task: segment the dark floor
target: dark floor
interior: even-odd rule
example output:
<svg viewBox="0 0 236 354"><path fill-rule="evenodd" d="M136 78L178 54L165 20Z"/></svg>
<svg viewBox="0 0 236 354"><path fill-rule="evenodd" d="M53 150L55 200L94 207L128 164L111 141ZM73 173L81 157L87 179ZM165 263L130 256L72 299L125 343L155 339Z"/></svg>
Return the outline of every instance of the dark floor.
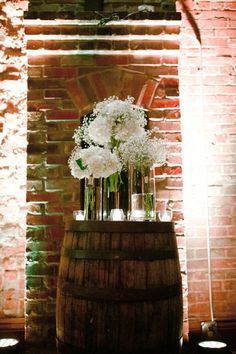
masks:
<svg viewBox="0 0 236 354"><path fill-rule="evenodd" d="M22 352L22 354L58 354L56 347L56 344L51 343L51 344L46 345L42 346L38 346L26 344L24 349ZM196 348L197 348L196 343L191 343L193 344L188 343L184 343L181 353L182 354L198 354ZM71 352L69 350L68 353L64 353L67 354L71 354ZM236 354L236 351L235 351L231 353L234 354Z"/></svg>
<svg viewBox="0 0 236 354"><path fill-rule="evenodd" d="M58 351L56 345L56 341L53 336L50 340L42 344L26 343L24 343L23 337L16 334L10 336L5 333L4 338L8 337L14 338L18 338L21 342L21 346L20 351L15 352L13 353L22 354L73 354L70 350L63 352ZM188 342L184 342L181 354L198 354L197 348L197 344L199 340L199 339L193 338ZM236 354L235 341L236 340L231 341L231 344L229 338L226 340L222 338L231 348L230 352L225 354ZM79 353L80 352L76 350L76 354L81 354L83 353ZM0 338L3 338L3 337L0 332ZM1 354L3 352L1 351L0 351ZM110 353L108 354L112 354L114 353ZM143 353L141 354L145 354L147 353Z"/></svg>
<svg viewBox="0 0 236 354"><path fill-rule="evenodd" d="M44 347L26 346L25 349L22 354L56 354L58 353L56 347L54 346ZM193 354L194 352L192 350L190 351L183 350L181 354ZM64 353L67 354L71 354L71 352L69 350L68 353ZM79 352L77 353L79 354Z"/></svg>
<svg viewBox="0 0 236 354"><path fill-rule="evenodd" d="M24 343L23 339L16 336L11 336L11 338L15 338L20 339L20 344L21 342L20 348L16 348L18 349L13 353L18 354L71 354L75 353L78 354L82 353L77 350L72 351L67 348L66 346L66 350L61 351L57 349L56 342L55 340L43 344L25 343ZM184 344L182 349L181 354L194 354L194 348L190 348L190 344ZM156 353L159 354L164 354L162 353ZM9 352L9 354L12 353L12 352ZM2 353L1 349L0 353ZM141 354L145 354L147 353L143 353ZM5 350L4 353L5 354Z"/></svg>

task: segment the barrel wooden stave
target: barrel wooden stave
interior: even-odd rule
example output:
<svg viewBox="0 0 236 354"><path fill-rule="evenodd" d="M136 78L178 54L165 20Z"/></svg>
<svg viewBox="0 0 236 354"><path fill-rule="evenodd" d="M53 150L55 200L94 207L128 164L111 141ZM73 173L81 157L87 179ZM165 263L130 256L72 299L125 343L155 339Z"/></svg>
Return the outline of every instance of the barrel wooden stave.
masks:
<svg viewBox="0 0 236 354"><path fill-rule="evenodd" d="M166 353L174 354L179 352L179 342L182 335L182 305L181 280L175 236L173 232L158 232L158 227L156 233L125 232L109 231L104 232L88 231L66 231L63 244L63 250L86 250L88 259L71 258L62 254L60 263L57 300L57 338L62 343L67 344L86 352L110 352L131 353L140 352L161 354ZM173 258L154 259L153 250L170 253ZM125 257L130 252L134 252L136 259L122 259L122 251ZM119 258L109 259L109 254L118 250ZM149 251L151 255L150 260L145 259ZM170 294L165 298L165 291ZM92 259L89 257L92 252Z"/></svg>

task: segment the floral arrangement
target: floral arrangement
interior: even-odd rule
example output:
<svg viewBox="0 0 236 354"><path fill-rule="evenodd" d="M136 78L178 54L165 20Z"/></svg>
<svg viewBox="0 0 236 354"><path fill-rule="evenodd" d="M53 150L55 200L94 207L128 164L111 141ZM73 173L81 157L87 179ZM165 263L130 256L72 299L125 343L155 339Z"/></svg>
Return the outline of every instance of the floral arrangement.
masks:
<svg viewBox="0 0 236 354"><path fill-rule="evenodd" d="M137 168L145 167L150 168L153 164L162 165L166 159L166 145L161 141L152 137L153 131L148 131L144 128L147 124L145 112L142 108L133 105L134 98L130 97L123 101L114 96L96 104L91 115L85 118L81 126L75 132L73 137L75 141L76 145L69 159L69 166L74 177L79 179L92 177L96 178L105 177L109 177L114 184L114 180L119 181L118 175L121 171L128 168L129 164Z"/></svg>

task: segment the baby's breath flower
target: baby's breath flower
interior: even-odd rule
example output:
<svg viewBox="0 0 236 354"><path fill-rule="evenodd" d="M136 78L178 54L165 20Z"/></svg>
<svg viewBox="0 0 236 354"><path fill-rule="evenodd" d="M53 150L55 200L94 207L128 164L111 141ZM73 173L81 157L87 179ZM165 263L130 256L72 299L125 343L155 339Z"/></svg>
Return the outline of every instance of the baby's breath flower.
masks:
<svg viewBox="0 0 236 354"><path fill-rule="evenodd" d="M157 166L163 165L166 160L166 144L162 141L155 138L151 138L149 133L147 133L139 137L132 136L124 143L120 145L119 150L121 160L124 166L129 167L127 166L131 165L141 170L141 168L150 168L154 164Z"/></svg>

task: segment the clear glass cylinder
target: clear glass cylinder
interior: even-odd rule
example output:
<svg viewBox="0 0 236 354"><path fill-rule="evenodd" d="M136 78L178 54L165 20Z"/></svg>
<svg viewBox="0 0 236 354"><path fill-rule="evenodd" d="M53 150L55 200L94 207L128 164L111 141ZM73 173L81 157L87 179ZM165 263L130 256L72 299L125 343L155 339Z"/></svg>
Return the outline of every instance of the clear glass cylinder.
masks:
<svg viewBox="0 0 236 354"><path fill-rule="evenodd" d="M124 218L126 218L128 207L128 176L127 172L123 171L118 173L114 176L103 179L103 187L102 208L102 212L103 220L110 220L110 215L112 210L122 210L124 214Z"/></svg>
<svg viewBox="0 0 236 354"><path fill-rule="evenodd" d="M155 184L154 171L153 167L151 168L137 168L131 165L129 168L129 219L135 221L156 221L155 192Z"/></svg>
<svg viewBox="0 0 236 354"><path fill-rule="evenodd" d="M84 219L87 220L102 220L102 188L101 179L97 178L90 177L85 179L84 190Z"/></svg>

